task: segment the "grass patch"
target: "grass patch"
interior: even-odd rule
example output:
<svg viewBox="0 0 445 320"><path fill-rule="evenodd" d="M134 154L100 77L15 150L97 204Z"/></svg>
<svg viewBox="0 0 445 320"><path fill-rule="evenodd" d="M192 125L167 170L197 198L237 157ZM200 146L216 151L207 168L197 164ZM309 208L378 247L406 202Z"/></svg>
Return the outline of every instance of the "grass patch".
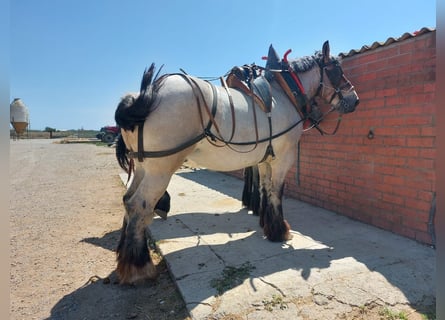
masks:
<svg viewBox="0 0 445 320"><path fill-rule="evenodd" d="M287 309L287 303L284 301L282 296L278 295L272 295L272 299L270 300L263 300L262 302L266 310L271 312L277 307L282 310Z"/></svg>
<svg viewBox="0 0 445 320"><path fill-rule="evenodd" d="M223 269L221 278L212 279L210 282L211 287L216 289L218 294L216 295L221 295L225 292L239 285L246 279L250 276L251 271L255 269L255 268L248 260L239 267L227 266Z"/></svg>
<svg viewBox="0 0 445 320"><path fill-rule="evenodd" d="M380 311L379 310L379 315L383 317L383 319L388 320L408 320L408 316L402 311L401 312L393 311L388 308L385 308Z"/></svg>

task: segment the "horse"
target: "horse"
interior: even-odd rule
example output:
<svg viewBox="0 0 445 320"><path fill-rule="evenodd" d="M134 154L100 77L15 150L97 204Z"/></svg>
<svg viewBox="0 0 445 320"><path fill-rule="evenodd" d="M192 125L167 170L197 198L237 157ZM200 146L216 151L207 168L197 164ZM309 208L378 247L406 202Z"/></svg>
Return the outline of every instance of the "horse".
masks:
<svg viewBox="0 0 445 320"><path fill-rule="evenodd" d="M255 65L238 68L218 85L186 73L156 74L154 64L144 71L139 93L129 93L122 98L115 112L115 119L121 130L116 149L116 156L120 166L130 174L134 174L133 180L122 200L125 210L120 239L116 250L117 274L121 284L135 283L156 277L157 273L148 249L146 228L151 224L156 212L164 217L168 211L170 198L166 190L172 175L186 160L211 170L224 172L253 167L258 170L260 192L257 210L265 237L270 241L281 242L290 239L290 226L283 216L282 203L284 180L296 157L296 148L306 121L311 120L314 126L319 122L308 109L315 108L315 98L325 101L330 107L329 112L336 111L341 115L354 111L359 102L359 98L352 84L344 74L338 57L331 56L329 42L325 41L321 50L310 56L288 60L289 49L281 61L271 44L265 69Z"/></svg>

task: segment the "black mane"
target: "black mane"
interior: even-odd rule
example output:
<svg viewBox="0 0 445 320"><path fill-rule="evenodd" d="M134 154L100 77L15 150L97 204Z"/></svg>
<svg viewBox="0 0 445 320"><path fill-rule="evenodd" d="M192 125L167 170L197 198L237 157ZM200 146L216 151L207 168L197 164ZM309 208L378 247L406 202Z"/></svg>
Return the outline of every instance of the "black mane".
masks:
<svg viewBox="0 0 445 320"><path fill-rule="evenodd" d="M319 62L323 59L322 52L320 51L316 51L314 55L310 56L305 56L289 62L291 66L295 72L305 72L310 70L315 66L321 63ZM329 57L334 61L339 61L337 58Z"/></svg>

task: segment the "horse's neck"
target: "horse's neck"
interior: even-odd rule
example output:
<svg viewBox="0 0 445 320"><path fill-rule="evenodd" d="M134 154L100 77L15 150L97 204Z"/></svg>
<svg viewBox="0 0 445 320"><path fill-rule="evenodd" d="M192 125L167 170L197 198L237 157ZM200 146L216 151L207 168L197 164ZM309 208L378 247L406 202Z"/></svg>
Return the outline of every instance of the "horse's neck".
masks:
<svg viewBox="0 0 445 320"><path fill-rule="evenodd" d="M320 83L320 70L318 66L316 66L311 69L310 70L303 73L298 73L298 75L303 86L305 90L307 97L310 99L314 97L317 91L318 87Z"/></svg>

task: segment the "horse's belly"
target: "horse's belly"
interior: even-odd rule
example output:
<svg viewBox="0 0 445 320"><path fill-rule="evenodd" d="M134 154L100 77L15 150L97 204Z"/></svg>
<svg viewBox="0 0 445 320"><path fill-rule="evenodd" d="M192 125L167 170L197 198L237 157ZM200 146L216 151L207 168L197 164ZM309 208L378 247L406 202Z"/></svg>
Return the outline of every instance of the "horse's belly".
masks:
<svg viewBox="0 0 445 320"><path fill-rule="evenodd" d="M202 148L198 146L187 158L188 164L193 167L201 167L216 171L232 171L242 169L256 164L262 160L265 154L265 147L259 146L253 150L254 146L244 147L242 148L246 151L252 150L249 152L237 152L227 147L220 147L220 148L212 146L209 148Z"/></svg>

